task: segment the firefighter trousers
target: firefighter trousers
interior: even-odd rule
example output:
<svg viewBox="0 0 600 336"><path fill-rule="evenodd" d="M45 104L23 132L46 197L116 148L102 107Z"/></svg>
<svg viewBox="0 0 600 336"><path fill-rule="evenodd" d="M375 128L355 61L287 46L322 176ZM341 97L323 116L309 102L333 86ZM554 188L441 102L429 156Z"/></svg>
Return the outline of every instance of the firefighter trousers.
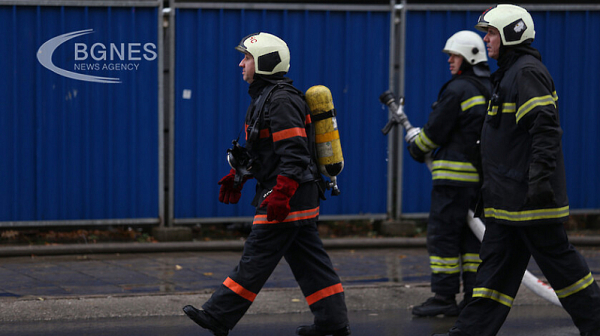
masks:
<svg viewBox="0 0 600 336"><path fill-rule="evenodd" d="M431 195L431 204L427 230L427 246L430 259L431 272L431 289L434 294L453 295L460 292L461 275L465 293L470 293L475 283L475 275L480 262L479 253L480 243L469 227L467 220L469 208L474 206L477 188L442 185L434 185Z"/></svg>
<svg viewBox="0 0 600 336"><path fill-rule="evenodd" d="M312 220L309 224L298 226L276 227L264 225L255 225L245 243L243 254L238 264L223 283L203 306L204 310L226 327L232 329L244 315L271 274L280 261L284 257L301 289L314 316L314 323L326 330L333 330L342 328L348 324L347 311L342 285L324 248L317 229L316 220Z"/></svg>
<svg viewBox="0 0 600 336"><path fill-rule="evenodd" d="M477 276L473 299L460 314L451 335L477 336L492 336L497 334L508 315L529 261L532 256L559 298L562 305L569 314L577 328L582 332L592 331L600 328L600 289L593 277L585 260L569 242L563 223L528 226L510 226L488 222L480 254L482 261Z"/></svg>

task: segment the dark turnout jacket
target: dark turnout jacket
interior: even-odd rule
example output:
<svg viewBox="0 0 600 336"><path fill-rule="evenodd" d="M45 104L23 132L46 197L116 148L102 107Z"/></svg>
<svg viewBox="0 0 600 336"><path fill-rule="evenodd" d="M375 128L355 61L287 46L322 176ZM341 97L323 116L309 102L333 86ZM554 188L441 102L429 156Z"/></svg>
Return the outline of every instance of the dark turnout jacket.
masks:
<svg viewBox="0 0 600 336"><path fill-rule="evenodd" d="M474 164L479 149L477 145L486 111L487 99L491 91L491 86L489 78L475 76L472 70L455 76L443 86L426 124L411 146L415 146L424 153L433 152L433 164L432 171L433 185L450 185L468 187L478 186L480 181L479 174Z"/></svg>
<svg viewBox="0 0 600 336"><path fill-rule="evenodd" d="M538 52L533 47L523 47L507 52L499 61L499 70L492 76L495 87L482 132L482 162L484 177L482 189L484 210L486 221L512 225L525 225L564 222L569 214L564 164L561 141L562 131L559 121L558 96L552 78L544 65ZM554 194L555 201L544 205L531 205L526 202L528 190L533 180L548 179Z"/></svg>
<svg viewBox="0 0 600 336"><path fill-rule="evenodd" d="M291 212L283 223L298 225L317 218L319 211L319 197L318 188L315 182L320 177L313 155L314 132L310 120L310 111L301 92L292 86L292 80L284 77L276 78L269 78L259 77L251 84L249 92L252 100L247 112L245 120L247 148L253 160L251 172L257 181L257 193L252 204L258 207L254 222L256 224L276 224L266 221L266 208L259 207L269 191L277 184L277 175L282 175L297 181L300 185L290 202ZM252 129L256 129L256 139L251 139ZM267 90L271 85L275 85L267 98ZM264 104L260 103L264 99Z"/></svg>

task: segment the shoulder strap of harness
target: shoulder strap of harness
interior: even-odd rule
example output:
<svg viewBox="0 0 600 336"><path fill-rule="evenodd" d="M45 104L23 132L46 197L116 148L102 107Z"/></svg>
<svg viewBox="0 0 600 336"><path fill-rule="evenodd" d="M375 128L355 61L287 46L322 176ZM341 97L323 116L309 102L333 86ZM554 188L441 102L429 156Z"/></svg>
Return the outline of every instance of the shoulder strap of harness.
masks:
<svg viewBox="0 0 600 336"><path fill-rule="evenodd" d="M264 113L265 115L265 119L268 120L268 114L269 113L265 114L265 106L269 101L273 92L277 89L285 88L290 89L296 93L304 97L302 92L289 83L281 82L277 82L279 83L269 85L264 88L260 96L257 100L255 104L255 113L258 113L256 120L261 118Z"/></svg>
<svg viewBox="0 0 600 336"><path fill-rule="evenodd" d="M260 122L263 117L264 111L264 107L270 96L273 91L277 85L276 84L272 84L265 87L256 101L255 101L251 119L252 125L249 126L247 130L248 134L247 137L247 141L251 143L252 142L258 139L260 131Z"/></svg>
<svg viewBox="0 0 600 336"><path fill-rule="evenodd" d="M320 118L315 119L315 116L309 113L305 118L310 118L308 122L305 125L308 137L309 146L311 153L311 159L314 164L314 166L310 163L309 168L319 188L319 195L322 200L326 200L324 192L326 188L324 181L316 166L318 163L318 159L316 147L315 132L312 122L332 117L336 115L335 108L333 110L325 113L319 114ZM255 108L257 115L254 123L258 125L258 120L262 119L269 123L269 112L266 106L269 102L271 96L276 89L285 89L293 92L297 94L305 101L305 96L303 92L291 84L289 83L280 82L264 88L260 98L256 101Z"/></svg>
<svg viewBox="0 0 600 336"><path fill-rule="evenodd" d="M269 98L273 90L276 86L274 83L273 85L269 85L264 88L261 93L259 97L255 102L254 113L255 117L253 119L257 120L261 117L263 110L264 106Z"/></svg>

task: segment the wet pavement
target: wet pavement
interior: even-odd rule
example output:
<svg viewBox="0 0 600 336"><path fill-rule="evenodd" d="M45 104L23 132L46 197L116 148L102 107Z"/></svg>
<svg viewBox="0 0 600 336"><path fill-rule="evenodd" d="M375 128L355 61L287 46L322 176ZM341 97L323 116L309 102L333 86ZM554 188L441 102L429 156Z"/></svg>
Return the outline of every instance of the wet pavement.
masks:
<svg viewBox="0 0 600 336"><path fill-rule="evenodd" d="M221 284L239 260L241 252L175 252L169 253L109 254L17 257L0 258L0 298L59 297L97 295L138 294L156 294L203 291L212 289ZM333 263L345 286L387 284L427 284L429 280L429 262L426 250L421 248L388 249L346 249L328 251ZM263 288L292 288L297 286L292 274L286 263L283 259ZM586 247L578 249L584 256L594 274L600 274L600 249ZM543 277L533 260L528 270L536 276Z"/></svg>
<svg viewBox="0 0 600 336"><path fill-rule="evenodd" d="M222 282L237 263L242 252L205 252L156 253L68 255L58 256L0 257L0 335L186 335L191 334L208 335L184 317L180 309L186 304L201 305ZM454 322L454 318L413 318L410 312L412 305L419 304L431 294L429 288L429 259L425 248L381 248L377 249L330 249L329 254L344 285L354 335L429 335L434 332L444 332ZM283 260L271 276L247 314L229 335L293 335L296 325L310 323L311 317L308 308L287 264ZM578 335L567 314L560 308L552 305L523 288L517 296L514 307L500 335ZM600 273L600 249L595 247L579 247L597 280ZM540 271L532 260L528 271L542 278Z"/></svg>
<svg viewBox="0 0 600 336"><path fill-rule="evenodd" d="M114 336L157 336L200 335L209 336L210 334L197 326L184 316L169 316L167 317L152 317L97 319L90 320L7 323L3 324L1 334L5 336L19 336L30 335L93 336L109 335ZM386 336L428 336L434 333L446 332L454 322L454 318L412 318L408 310L388 310L384 311L350 311L349 316L353 335ZM544 306L540 309L535 309L531 306L516 306L498 336L575 336L579 334L567 315L562 309L552 306ZM247 314L228 336L269 336L294 335L296 326L308 323L312 320L309 312L299 314Z"/></svg>
<svg viewBox="0 0 600 336"><path fill-rule="evenodd" d="M222 283L239 260L240 252L183 252L182 253L85 255L65 256L17 257L0 259L0 297L32 297L129 294L191 292L213 289ZM426 249L347 250L330 251L330 256L345 286L388 283L425 283L429 281L429 263ZM288 288L298 287L286 262L282 260L263 288Z"/></svg>

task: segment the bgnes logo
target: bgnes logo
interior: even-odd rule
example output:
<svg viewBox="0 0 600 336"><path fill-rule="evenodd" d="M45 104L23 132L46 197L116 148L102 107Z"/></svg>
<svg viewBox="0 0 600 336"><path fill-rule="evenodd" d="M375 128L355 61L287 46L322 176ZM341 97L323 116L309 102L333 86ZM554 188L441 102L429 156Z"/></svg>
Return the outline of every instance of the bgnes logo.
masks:
<svg viewBox="0 0 600 336"><path fill-rule="evenodd" d="M156 45L153 43L122 43L118 44L110 43L108 47L104 44L100 43L95 43L90 46L84 43L74 43L74 60L79 63L74 64L74 70L98 71L103 70L119 71L126 70L137 70L140 64L134 62L143 60L150 61L156 60L157 56ZM120 78L103 77L90 75L66 70L55 65L52 60L54 51L64 43L80 36L93 33L93 29L85 29L87 30L75 31L54 37L42 44L38 50L37 54L37 58L41 65L59 75L76 80L101 83L121 83Z"/></svg>

